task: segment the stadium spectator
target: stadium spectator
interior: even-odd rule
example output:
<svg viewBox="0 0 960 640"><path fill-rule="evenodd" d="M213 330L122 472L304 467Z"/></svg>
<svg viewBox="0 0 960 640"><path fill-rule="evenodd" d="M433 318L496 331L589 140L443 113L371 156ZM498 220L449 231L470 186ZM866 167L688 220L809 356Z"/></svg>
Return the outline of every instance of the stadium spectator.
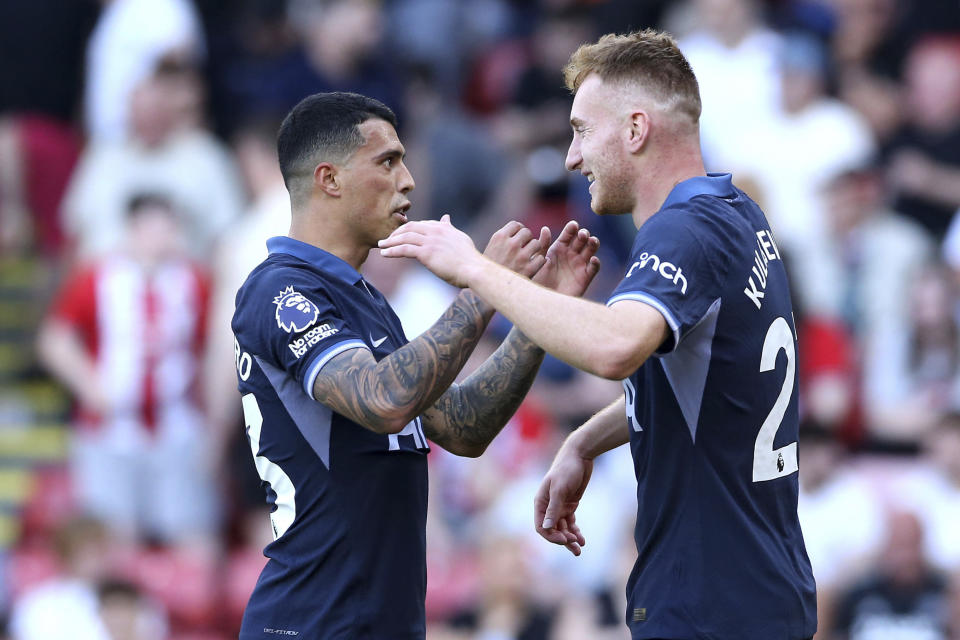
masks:
<svg viewBox="0 0 960 640"><path fill-rule="evenodd" d="M526 44L526 60L506 98L507 102L497 117L509 124L501 135L502 145L528 153L544 145L559 147L561 155L569 129L570 94L564 88L562 75L560 71L571 51L593 35L587 11L581 7L554 12L546 12L537 23ZM560 181L565 177L561 166L553 180Z"/></svg>
<svg viewBox="0 0 960 640"><path fill-rule="evenodd" d="M880 168L872 164L851 167L825 185L823 196L826 206L827 234L816 260L800 261L807 268L801 275L808 283L808 289L819 301L811 314L804 313L798 329L801 333L801 371L810 374L817 365L846 353L846 366L831 372L840 376L805 375L801 379L806 411L818 421L840 427L848 441L862 439L861 417L864 412L863 402L875 383L875 372L886 369L891 345L902 339L910 327L910 307L901 302L909 298L915 280L932 255L933 243L926 231L915 222L894 212L884 203L883 178ZM822 342L831 326L841 345ZM833 405L839 415L830 418L820 410ZM873 407L876 399L871 395L865 400ZM842 383L842 395L837 395L838 388L833 383ZM821 368L820 374L832 373ZM841 408L834 401L843 401Z"/></svg>
<svg viewBox="0 0 960 640"><path fill-rule="evenodd" d="M543 591L531 589L534 571L526 539L494 534L483 537L478 567L480 574L480 591L476 609L472 616L476 637L483 639L509 638L519 640L546 640L551 636L552 618L548 603L537 601Z"/></svg>
<svg viewBox="0 0 960 640"><path fill-rule="evenodd" d="M763 202L779 247L788 253L795 276L792 291L810 314L827 311L820 296L828 282L817 270L828 260L827 235L828 213L825 209L824 190L831 180L850 167L861 166L873 155L875 149L871 131L858 113L848 106L826 95L828 64L825 47L814 36L791 32L783 38L777 61L780 82L777 106L770 118L756 123L738 136L737 157L731 157L729 168L753 181ZM822 150L828 146L832 152L825 155Z"/></svg>
<svg viewBox="0 0 960 640"><path fill-rule="evenodd" d="M540 600L550 606L568 608L574 599L584 606L583 622L596 631L622 631L622 613L626 605L623 588L636 556L632 533L637 507L635 499L624 499L624 491L629 492L636 480L631 458L626 450L597 459L589 489L577 512L577 524L591 533L589 544L580 557L557 553L556 549L542 544L538 535L530 527L530 496L535 493L549 464L551 453L559 447L568 430L554 426L547 440L538 444L533 455L520 468L504 468L502 475L509 477L488 508L481 512L479 521L484 530L496 528L502 534L521 541L531 564L536 570L531 573L531 583L540 585ZM495 441L493 455L504 444ZM576 612L566 611L562 615L573 617ZM587 632L582 637L595 637Z"/></svg>
<svg viewBox="0 0 960 640"><path fill-rule="evenodd" d="M923 455L918 465L895 486L894 497L899 507L912 509L922 521L925 534L925 547L933 565L942 571L957 572L960 568L960 538L957 534L957 527L960 522L960 413L952 411L941 417L932 431L923 438Z"/></svg>
<svg viewBox="0 0 960 640"><path fill-rule="evenodd" d="M923 224L939 241L943 237L960 204L960 36L937 36L921 41L909 52L905 75L905 124L889 143L889 179L896 197L893 208Z"/></svg>
<svg viewBox="0 0 960 640"><path fill-rule="evenodd" d="M801 428L801 457L802 461L798 513L818 590L818 617L821 628L828 629L834 600L840 590L848 588L851 576L859 575L874 558L885 524L883 507L869 482L858 469L833 432L813 423L804 423Z"/></svg>
<svg viewBox="0 0 960 640"><path fill-rule="evenodd" d="M693 29L679 40L681 49L693 68L699 83L703 109L701 117L701 137L705 163L709 170L727 170L739 160L740 137L773 116L777 109L780 91L778 60L782 37L763 23L759 0L693 0L687 24L679 24L675 31L683 34L687 25ZM749 86L749 91L731 90L731 86Z"/></svg>
<svg viewBox="0 0 960 640"><path fill-rule="evenodd" d="M191 0L100 0L104 6L87 46L85 89L85 122L87 135L95 142L123 142L129 138L136 125L132 122L135 116L129 112L128 106L135 89L148 79L163 59L172 58L191 64L201 62L205 53L203 27Z"/></svg>
<svg viewBox="0 0 960 640"><path fill-rule="evenodd" d="M864 406L869 438L875 446L916 453L923 438L956 401L960 379L960 329L956 315L957 295L952 273L942 265L934 264L917 271L908 289L907 307L909 315L906 331L882 333L870 353L865 356L864 383Z"/></svg>
<svg viewBox="0 0 960 640"><path fill-rule="evenodd" d="M874 571L840 597L831 639L840 640L878 640L889 637L892 632L903 638L922 638L930 640L947 640L947 591L945 578L930 568L924 550L922 525L914 514L907 512L896 512L889 515L886 538Z"/></svg>
<svg viewBox="0 0 960 640"><path fill-rule="evenodd" d="M386 4L387 30L384 47L402 51L408 66L425 69L436 81L438 89L445 100L450 101L464 93L464 85L470 83L468 67L477 63L476 57L484 58L484 50L511 36L522 27L518 25L525 8L504 0L463 0L453 3L442 0L398 0Z"/></svg>
<svg viewBox="0 0 960 640"><path fill-rule="evenodd" d="M498 147L487 126L445 96L428 69L422 68L411 73L408 87L404 94L404 110L407 116L404 132L411 170L417 176L418 188L411 194L412 216L427 217L432 210L448 213L461 224L470 226L479 237L486 238L510 219L517 219L518 206L501 195L514 190L502 188L502 182L510 180L511 159L504 149ZM456 160L469 155L471 162L465 164Z"/></svg>
<svg viewBox="0 0 960 640"><path fill-rule="evenodd" d="M77 516L67 520L54 532L53 547L60 564L60 574L38 585L23 595L14 603L10 624L11 635L16 640L49 640L70 638L78 640L112 640L99 614L97 588L99 581L110 575L109 553L112 545L109 531L97 520L84 516Z"/></svg>
<svg viewBox="0 0 960 640"><path fill-rule="evenodd" d="M206 271L185 256L180 215L168 198L142 193L128 203L124 240L115 251L92 263L80 265L66 278L37 336L38 355L45 366L76 398L77 412L72 440L72 472L80 506L98 516L126 538L152 537L163 542L205 542L216 521L211 482L204 465L208 438L197 398L198 363L204 346L210 283Z"/></svg>
<svg viewBox="0 0 960 640"><path fill-rule="evenodd" d="M287 24L297 39L289 49L283 48L274 55L247 57L224 61L228 104L239 104L242 116L248 118L277 113L284 114L305 96L316 92L340 90L358 92L378 98L389 104L401 105L402 89L390 58L382 47L386 18L377 0L329 0L321 3L308 0L293 0L287 3Z"/></svg>
<svg viewBox="0 0 960 640"><path fill-rule="evenodd" d="M900 101L902 68L908 43L901 33L897 33L899 4L894 0L840 0L831 4L835 14L835 25L831 38L831 46L838 96L861 114L870 125L877 140L886 144L899 126L902 118Z"/></svg>
<svg viewBox="0 0 960 640"><path fill-rule="evenodd" d="M871 341L882 335L881 342L873 347L883 353L887 337L905 332L909 323L909 308L904 305L917 275L933 254L934 248L931 237L920 225L891 209L885 201L883 174L880 167L869 162L848 167L823 186L823 195L826 205L827 236L824 240L826 249L820 257L822 262L807 276L817 275L817 295L822 302L815 308L825 315L842 319L865 346L867 354L871 354Z"/></svg>
<svg viewBox="0 0 960 640"><path fill-rule="evenodd" d="M99 616L111 640L164 640L169 637L165 616L160 606L148 599L134 583L120 579L106 579L97 585L97 597Z"/></svg>
<svg viewBox="0 0 960 640"><path fill-rule="evenodd" d="M127 138L99 143L95 141L87 147L71 180L63 206L64 225L75 243L77 253L84 258L96 256L117 246L123 233L125 206L135 193L147 191L167 193L176 200L183 214L189 246L196 256L208 256L215 241L242 210L242 188L234 161L226 147L201 125L204 92L197 70L169 59L132 92L130 104L131 128Z"/></svg>

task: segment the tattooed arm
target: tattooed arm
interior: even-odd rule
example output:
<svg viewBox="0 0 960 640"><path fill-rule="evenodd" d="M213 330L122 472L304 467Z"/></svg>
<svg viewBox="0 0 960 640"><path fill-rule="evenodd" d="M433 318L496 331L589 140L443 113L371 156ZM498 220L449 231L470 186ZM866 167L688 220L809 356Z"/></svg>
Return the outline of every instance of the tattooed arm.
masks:
<svg viewBox="0 0 960 640"><path fill-rule="evenodd" d="M378 433L396 433L435 402L454 380L478 343L494 310L471 291L465 289L435 324L423 334L378 362L367 349L352 349L333 358L321 368L313 385L314 397L334 411ZM493 235L484 253L489 258L525 276L535 274L547 260L545 253L550 240L549 230L544 229L538 239L519 222L510 222Z"/></svg>
<svg viewBox="0 0 960 640"><path fill-rule="evenodd" d="M514 413L530 388L544 356L544 352L518 330L514 328L495 353L461 384L452 386L422 417L424 433L433 442L458 455L475 457L481 454ZM585 229L579 229L577 222L569 222L548 252L544 266L536 274L533 281L568 295L582 295L599 269L599 259L594 257L600 242Z"/></svg>
<svg viewBox="0 0 960 640"><path fill-rule="evenodd" d="M377 363L369 350L360 348L347 351L335 357L322 367L313 385L314 397L334 411L379 433L398 433L410 421L434 403L455 378L474 349L494 311L469 290L463 290L442 317L427 331Z"/></svg>
<svg viewBox="0 0 960 640"><path fill-rule="evenodd" d="M453 385L422 416L424 434L432 441L455 454L472 457L479 456L512 416L530 388L544 356L544 352L516 329L512 329L508 336L494 354L462 383Z"/></svg>

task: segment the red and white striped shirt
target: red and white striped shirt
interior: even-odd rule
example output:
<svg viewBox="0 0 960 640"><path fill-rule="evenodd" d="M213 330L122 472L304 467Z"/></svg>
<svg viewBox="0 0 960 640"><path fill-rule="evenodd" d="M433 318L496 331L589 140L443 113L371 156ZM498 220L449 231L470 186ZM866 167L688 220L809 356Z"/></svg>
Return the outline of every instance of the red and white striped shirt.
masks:
<svg viewBox="0 0 960 640"><path fill-rule="evenodd" d="M129 257L117 254L78 269L63 285L52 307L53 317L74 327L96 362L104 392L109 395L114 418L134 419L150 430L156 428L164 413L184 405L197 406L196 380L204 342L210 295L209 275L200 266L186 260L171 261L149 271ZM79 407L79 424L94 428L106 418L96 415L87 408Z"/></svg>

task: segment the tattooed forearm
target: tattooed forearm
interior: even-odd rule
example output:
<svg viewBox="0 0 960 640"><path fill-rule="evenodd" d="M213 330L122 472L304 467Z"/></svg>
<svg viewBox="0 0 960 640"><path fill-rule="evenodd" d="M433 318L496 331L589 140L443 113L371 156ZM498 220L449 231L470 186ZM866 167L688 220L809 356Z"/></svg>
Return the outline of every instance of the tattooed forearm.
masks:
<svg viewBox="0 0 960 640"><path fill-rule="evenodd" d="M543 351L514 328L496 352L478 369L461 384L452 386L424 415L424 430L427 437L450 451L465 455L479 455L500 431L519 406L531 385L544 355Z"/></svg>
<svg viewBox="0 0 960 640"><path fill-rule="evenodd" d="M492 309L469 290L464 290L436 323L423 334L377 363L369 352L363 349L352 350L334 358L321 369L314 384L314 397L335 411L379 432L398 429L432 405L454 380L480 339L492 314Z"/></svg>

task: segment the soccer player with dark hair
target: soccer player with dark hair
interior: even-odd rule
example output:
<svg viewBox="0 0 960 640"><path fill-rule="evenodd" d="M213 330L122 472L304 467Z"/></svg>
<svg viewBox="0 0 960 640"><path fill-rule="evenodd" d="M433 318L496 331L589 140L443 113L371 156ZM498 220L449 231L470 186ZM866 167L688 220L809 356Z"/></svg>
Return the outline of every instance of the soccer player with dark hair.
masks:
<svg viewBox="0 0 960 640"><path fill-rule="evenodd" d="M492 356L459 385L453 382L482 335L494 309L465 289L432 327L410 342L386 299L358 273L370 250L405 221L414 180L406 167L393 113L381 102L352 93L325 93L304 98L285 118L278 136L279 162L292 204L290 236L270 238L268 258L255 268L237 294L234 319L235 358L249 442L269 500L275 541L266 547L267 562L246 609L240 637L245 640L290 636L345 640L425 637L425 539L428 440L458 455L479 456L515 411L532 382L544 353L515 329ZM598 270L597 239L570 223L551 246L548 229L537 237L514 221L493 235L485 255L565 294L581 295Z"/></svg>
<svg viewBox="0 0 960 640"><path fill-rule="evenodd" d="M638 516L634 534L639 556L628 582L626 619L634 639L798 640L812 637L816 629L815 585L797 517L798 428L795 330L787 278L776 242L762 210L724 174L706 174L699 142L700 99L696 77L671 36L647 29L626 35L608 35L575 51L564 73L574 97L570 121L574 132L565 165L589 177L592 210L599 215L631 213L637 232L628 269L605 305L561 295L519 278L479 255L466 236L450 226L429 222L408 222L381 244L383 255L415 257L444 279L472 290L514 322L531 340L566 362L606 378L623 381L625 396L591 418L566 439L535 498L535 524L540 535L579 554L585 541L574 517L597 456L630 441L638 483Z"/></svg>

